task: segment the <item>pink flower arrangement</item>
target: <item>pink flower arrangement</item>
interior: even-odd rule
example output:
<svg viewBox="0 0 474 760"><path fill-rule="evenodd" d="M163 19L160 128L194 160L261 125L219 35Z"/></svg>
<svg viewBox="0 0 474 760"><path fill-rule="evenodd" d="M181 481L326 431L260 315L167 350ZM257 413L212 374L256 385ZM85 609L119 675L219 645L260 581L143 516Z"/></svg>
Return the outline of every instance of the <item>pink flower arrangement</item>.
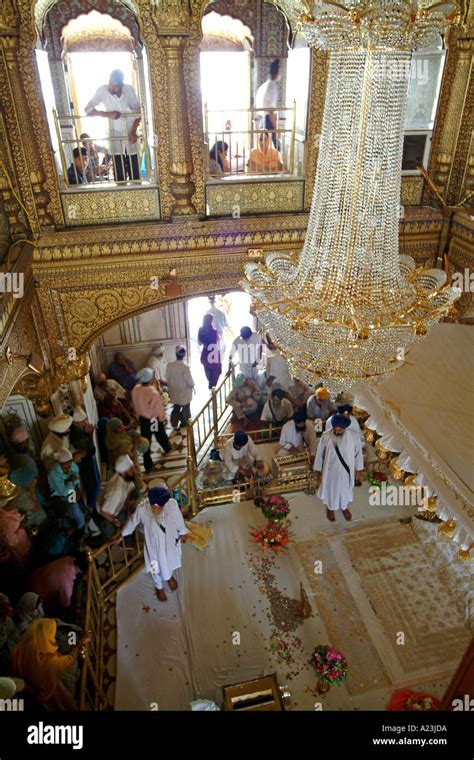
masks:
<svg viewBox="0 0 474 760"><path fill-rule="evenodd" d="M265 517L270 521L277 521L285 519L288 515L290 511L289 505L287 500L281 496L275 495L266 498L263 503L262 507L262 511Z"/></svg>
<svg viewBox="0 0 474 760"><path fill-rule="evenodd" d="M338 650L328 645L319 645L314 651L311 657L310 662L319 678L327 684L332 684L339 685L347 679L348 667L345 656Z"/></svg>

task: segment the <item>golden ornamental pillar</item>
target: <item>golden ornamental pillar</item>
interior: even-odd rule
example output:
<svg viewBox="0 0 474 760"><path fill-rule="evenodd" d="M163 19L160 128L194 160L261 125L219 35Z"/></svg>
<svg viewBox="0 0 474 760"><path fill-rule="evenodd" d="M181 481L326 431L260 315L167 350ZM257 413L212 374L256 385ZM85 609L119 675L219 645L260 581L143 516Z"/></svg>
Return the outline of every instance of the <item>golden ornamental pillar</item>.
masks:
<svg viewBox="0 0 474 760"><path fill-rule="evenodd" d="M195 190L195 186L192 180L193 164L191 152L190 129L187 111L185 85L183 73L183 55L186 37L174 35L161 37L161 41L165 54L168 91L167 113L169 144L169 155L170 189L174 202L171 212L172 216L196 215L196 210L191 198Z"/></svg>

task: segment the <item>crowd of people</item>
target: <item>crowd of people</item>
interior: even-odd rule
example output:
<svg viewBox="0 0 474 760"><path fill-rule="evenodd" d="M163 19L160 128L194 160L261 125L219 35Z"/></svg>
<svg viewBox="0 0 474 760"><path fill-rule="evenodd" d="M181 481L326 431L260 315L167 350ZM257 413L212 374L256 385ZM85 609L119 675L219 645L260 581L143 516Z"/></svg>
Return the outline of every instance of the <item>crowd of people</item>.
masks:
<svg viewBox="0 0 474 760"><path fill-rule="evenodd" d="M180 435L174 443L174 432L188 425L195 383L182 345L176 346L174 361L166 362L162 344L157 344L140 370L121 352L116 353L106 373L96 375L93 392L98 411L98 423L92 424L83 406L51 418L38 456L27 428L20 423L10 431L10 447L0 458L4 487L0 499L0 583L4 593L0 594L0 699L20 694L37 710L74 709L78 651L90 638L84 629L84 575L87 565L85 550L119 542L141 526L145 537L145 564L151 575L159 602L167 601L165 587L174 592L179 584L173 573L181 564L181 545L189 537L179 505L167 487L147 488L146 475L156 468L150 453L154 436L164 457L183 448ZM348 508L354 485L361 480L363 468L363 437L352 407L352 398L343 393L334 400L321 382L314 390L292 376L285 357L268 335L264 336L245 325L230 345L229 362L239 365L227 402L234 412L234 432L217 455L230 483L267 478L270 470L251 437L251 428L271 426L279 433L274 457L305 454L314 466L319 487L318 494L326 507L329 521L340 508L346 520L352 519ZM221 377L229 326L224 313L212 300L198 333L203 374L210 389L215 387ZM99 461L106 474L101 480Z"/></svg>

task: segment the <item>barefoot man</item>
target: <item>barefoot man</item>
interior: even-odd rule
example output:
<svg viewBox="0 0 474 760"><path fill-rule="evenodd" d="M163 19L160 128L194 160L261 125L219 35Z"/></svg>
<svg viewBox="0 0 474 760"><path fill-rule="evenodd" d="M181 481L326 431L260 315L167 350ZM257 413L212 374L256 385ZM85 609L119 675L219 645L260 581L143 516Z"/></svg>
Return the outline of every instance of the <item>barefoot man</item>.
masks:
<svg viewBox="0 0 474 760"><path fill-rule="evenodd" d="M178 589L178 583L172 573L181 566L181 543L185 542L189 532L185 526L184 521L176 500L172 498L170 492L165 487L154 487L148 490L148 498L141 503L125 524L121 532L112 539L110 543L118 543L121 537L129 536L139 525L143 525L145 544L144 550L145 566L152 577L156 589L155 593L159 601L164 602L168 600L163 586L165 580L168 584L171 591Z"/></svg>

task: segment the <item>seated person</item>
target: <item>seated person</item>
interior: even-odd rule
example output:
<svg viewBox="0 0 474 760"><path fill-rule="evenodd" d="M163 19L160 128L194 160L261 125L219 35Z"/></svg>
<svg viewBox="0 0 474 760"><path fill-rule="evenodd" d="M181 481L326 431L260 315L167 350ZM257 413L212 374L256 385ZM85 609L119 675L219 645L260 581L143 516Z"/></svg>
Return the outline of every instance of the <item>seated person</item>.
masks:
<svg viewBox="0 0 474 760"><path fill-rule="evenodd" d="M249 378L245 378L243 374L238 374L235 379L234 387L225 401L233 408L234 414L234 418L242 422L245 428L248 424L248 415L255 413L258 409L262 399L262 392L259 388L257 382Z"/></svg>
<svg viewBox="0 0 474 760"><path fill-rule="evenodd" d="M26 583L26 589L37 594L41 599L45 612L51 615L60 615L70 608L76 578L83 573L78 560L73 556L66 556L57 559L35 570L29 577Z"/></svg>
<svg viewBox="0 0 474 760"><path fill-rule="evenodd" d="M73 461L73 457L71 453L68 449L62 449L59 453L57 462L48 474L48 481L52 497L58 497L65 500L68 504L68 514L75 522L77 529L82 532L85 528L85 517L82 509L78 502L79 496L80 478L78 465Z"/></svg>
<svg viewBox="0 0 474 760"><path fill-rule="evenodd" d="M16 498L16 505L19 512L24 516L23 527L31 534L35 534L40 526L46 519L46 513L43 507L43 498L37 487L38 477L38 471L35 465L25 465L11 471L9 477L10 481L20 488L20 492Z"/></svg>
<svg viewBox="0 0 474 760"><path fill-rule="evenodd" d="M121 527L127 520L130 514L133 501L139 494L135 484L135 470L133 462L128 454L120 455L115 464L115 473L99 496L97 506L101 517L100 526L105 539L113 538L117 531L117 527Z"/></svg>
<svg viewBox="0 0 474 760"><path fill-rule="evenodd" d="M113 418L107 421L107 429L105 443L108 453L107 460L109 468L113 469L118 458L126 453L131 458L135 469L135 483L140 492L144 486L144 482L140 472L140 468L138 455L149 450L150 445L148 440L142 436L134 429L127 431L121 420L117 418Z"/></svg>
<svg viewBox="0 0 474 760"><path fill-rule="evenodd" d="M258 458L258 451L252 439L243 431L237 431L233 437L225 445L223 451L223 460L228 470L231 474L234 482L245 481L257 476L267 474L268 470L267 464Z"/></svg>
<svg viewBox="0 0 474 760"><path fill-rule="evenodd" d="M130 411L125 405L125 404L116 397L116 391L110 387L103 400L98 403L98 411L99 417L110 418L119 418L123 423L126 429L133 428L138 425L138 420L134 412Z"/></svg>
<svg viewBox="0 0 474 760"><path fill-rule="evenodd" d="M35 564L40 565L61 557L72 554L78 550L80 535L77 530L76 523L68 514L69 503L64 499L55 498L50 501L47 507L47 519L40 528L35 541Z"/></svg>
<svg viewBox="0 0 474 760"><path fill-rule="evenodd" d="M115 380L106 377L105 373L101 372L96 375L93 394L97 402L103 401L107 393L115 391L115 397L121 401L122 403L128 399L127 391Z"/></svg>
<svg viewBox="0 0 474 760"><path fill-rule="evenodd" d="M317 446L317 439L313 425L304 412L299 411L294 413L293 418L284 424L282 429L279 442L277 448L277 456L297 455L303 453L306 447L311 458L315 457Z"/></svg>
<svg viewBox="0 0 474 760"><path fill-rule="evenodd" d="M217 141L214 146L210 150L209 156L210 160L210 175L220 175L230 172L230 164L227 157L229 145L223 141Z"/></svg>
<svg viewBox="0 0 474 760"><path fill-rule="evenodd" d="M272 145L270 134L265 131L258 134L258 147L251 150L249 159L247 165L248 173L269 173L281 171L283 168L283 163L281 155Z"/></svg>
<svg viewBox="0 0 474 760"><path fill-rule="evenodd" d="M136 372L132 361L126 358L123 352L117 352L114 357L114 359L109 368L109 376L116 381L126 390L130 393L137 381Z"/></svg>
<svg viewBox="0 0 474 760"><path fill-rule="evenodd" d="M109 170L112 165L112 157L107 151L105 147L96 145L87 133L81 133L80 138L83 146L86 150L89 161L86 171L86 177L89 182L93 181L97 178L104 177L108 177ZM103 154L102 161L98 154Z"/></svg>
<svg viewBox="0 0 474 760"><path fill-rule="evenodd" d="M260 418L262 422L271 423L275 425L282 425L292 418L294 410L291 403L286 397L285 391L281 389L274 389L271 393L271 397L265 404Z"/></svg>
<svg viewBox="0 0 474 760"><path fill-rule="evenodd" d="M325 421L336 412L336 406L331 400L329 391L323 387L318 387L315 392L307 401L306 409L308 418L313 419L319 419Z"/></svg>
<svg viewBox="0 0 474 760"><path fill-rule="evenodd" d="M306 411L306 404L308 399L312 394L311 388L304 382L297 378L293 378L288 391L287 396L295 410L299 410Z"/></svg>
<svg viewBox="0 0 474 760"><path fill-rule="evenodd" d="M75 147L73 151L73 161L70 165L67 171L68 185L83 184L87 184L87 169L89 160L87 151L85 147L79 148Z"/></svg>

